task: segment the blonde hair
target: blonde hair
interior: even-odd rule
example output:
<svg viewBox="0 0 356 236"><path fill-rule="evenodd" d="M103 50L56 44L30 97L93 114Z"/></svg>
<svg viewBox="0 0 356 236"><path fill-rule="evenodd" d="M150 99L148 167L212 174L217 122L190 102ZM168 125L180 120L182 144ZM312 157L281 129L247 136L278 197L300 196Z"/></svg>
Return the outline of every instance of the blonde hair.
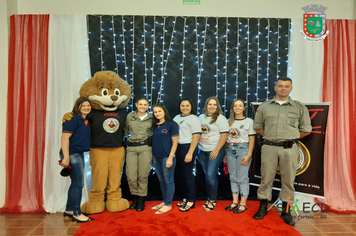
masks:
<svg viewBox="0 0 356 236"><path fill-rule="evenodd" d="M229 122L229 126L232 126L235 121L235 113L233 109L234 107L235 102L240 101L241 101L244 107L245 108L243 112L243 116L246 117L246 108L245 104L243 100L238 98L239 99L235 99L232 104L231 106L230 113Z"/></svg>

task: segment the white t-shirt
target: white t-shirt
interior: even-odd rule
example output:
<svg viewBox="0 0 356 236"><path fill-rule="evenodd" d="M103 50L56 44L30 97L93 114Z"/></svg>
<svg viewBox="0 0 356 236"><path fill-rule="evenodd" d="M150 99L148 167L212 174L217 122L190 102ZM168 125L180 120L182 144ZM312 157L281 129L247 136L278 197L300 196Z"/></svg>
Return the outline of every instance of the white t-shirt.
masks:
<svg viewBox="0 0 356 236"><path fill-rule="evenodd" d="M254 129L253 128L253 120L249 118L244 118L246 119L235 119L234 123L229 127L229 134L227 139L227 143L248 143L249 141L249 136L252 135L256 135L256 133Z"/></svg>
<svg viewBox="0 0 356 236"><path fill-rule="evenodd" d="M178 143L181 144L190 144L192 140L193 136L193 134L201 133L201 126L199 118L195 115L192 114L187 116L183 116L179 115L175 116L173 120L179 125L179 138Z"/></svg>
<svg viewBox="0 0 356 236"><path fill-rule="evenodd" d="M221 135L219 134L224 133L228 133L229 131L229 127L227 119L222 115L220 113L215 123L211 123L211 116L207 117L203 114L199 116L199 117L201 124L201 135L198 145L199 143L199 148L203 151L211 151L215 149L219 141Z"/></svg>

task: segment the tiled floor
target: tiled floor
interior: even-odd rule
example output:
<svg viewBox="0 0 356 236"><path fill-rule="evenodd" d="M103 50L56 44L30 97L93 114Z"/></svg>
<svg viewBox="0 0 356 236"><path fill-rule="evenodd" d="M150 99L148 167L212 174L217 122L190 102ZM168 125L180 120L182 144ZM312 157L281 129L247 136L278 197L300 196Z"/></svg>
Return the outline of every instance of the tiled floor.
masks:
<svg viewBox="0 0 356 236"><path fill-rule="evenodd" d="M57 213L55 214L23 214L19 215L11 214L0 214L0 236L38 235L74 235L77 230L81 225L73 223L70 220L64 219L61 213ZM296 221L296 225L295 228L303 235L337 235L346 236L351 235L356 236L356 214L349 214L345 215L332 213L321 214L323 213L309 214L301 214L302 219Z"/></svg>
<svg viewBox="0 0 356 236"><path fill-rule="evenodd" d="M331 235L338 236L336 235L346 236L351 235L356 236L356 214L338 214L329 212L327 213L319 213L321 212L313 214L307 214L305 213L301 214L301 220L296 221L296 225L295 228L303 235Z"/></svg>

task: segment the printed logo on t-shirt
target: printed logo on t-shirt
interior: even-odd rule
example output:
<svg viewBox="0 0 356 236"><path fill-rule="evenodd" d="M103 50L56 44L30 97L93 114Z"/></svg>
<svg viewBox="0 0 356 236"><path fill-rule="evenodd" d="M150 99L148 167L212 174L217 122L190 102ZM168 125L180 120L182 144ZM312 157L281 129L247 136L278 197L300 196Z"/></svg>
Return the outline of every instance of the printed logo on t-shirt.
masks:
<svg viewBox="0 0 356 236"><path fill-rule="evenodd" d="M229 134L230 138L238 138L241 134L239 130L234 128L233 128L229 130Z"/></svg>
<svg viewBox="0 0 356 236"><path fill-rule="evenodd" d="M118 120L114 118L110 118L106 119L103 123L103 127L106 132L111 133L115 133L118 129L120 125Z"/></svg>
<svg viewBox="0 0 356 236"><path fill-rule="evenodd" d="M229 143L238 143L242 141L239 140L238 139L241 135L240 131L239 130L235 128L231 128L229 131Z"/></svg>
<svg viewBox="0 0 356 236"><path fill-rule="evenodd" d="M164 133L168 133L168 130L166 129L164 129L160 132Z"/></svg>
<svg viewBox="0 0 356 236"><path fill-rule="evenodd" d="M209 125L205 124L202 124L201 127L202 134L208 134L210 132L211 128L210 129Z"/></svg>
<svg viewBox="0 0 356 236"><path fill-rule="evenodd" d="M179 124L181 124L185 121L183 119Z"/></svg>

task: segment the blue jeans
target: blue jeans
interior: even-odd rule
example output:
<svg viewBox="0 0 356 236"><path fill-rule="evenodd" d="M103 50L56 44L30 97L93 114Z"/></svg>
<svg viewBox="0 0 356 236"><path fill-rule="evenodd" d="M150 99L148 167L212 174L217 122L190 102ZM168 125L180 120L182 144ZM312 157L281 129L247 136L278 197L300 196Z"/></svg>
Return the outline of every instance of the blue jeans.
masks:
<svg viewBox="0 0 356 236"><path fill-rule="evenodd" d="M163 202L165 206L171 206L175 190L174 178L174 174L176 163L176 158L173 158L173 163L171 167L169 168L166 167L166 162L168 158L168 157L163 158L159 158L153 157L153 163L160 183L161 193L162 191Z"/></svg>
<svg viewBox="0 0 356 236"><path fill-rule="evenodd" d="M239 144L228 144L226 156L227 156L227 161L228 169L230 177L230 181L232 194L239 194L243 197L248 197L249 191L249 179L248 174L252 158L250 160L248 166L242 166L240 163L243 157L245 157L248 153L249 143L241 143ZM235 151L235 154L232 152Z"/></svg>
<svg viewBox="0 0 356 236"><path fill-rule="evenodd" d="M209 157L211 152L209 150L208 152L200 150L198 157L202 167L205 174L205 178L208 197L211 201L217 200L218 182L217 173L218 175L218 169L220 165L221 164L225 154L225 151L223 147L219 152L217 156L213 161Z"/></svg>
<svg viewBox="0 0 356 236"><path fill-rule="evenodd" d="M78 153L70 155L70 165L72 169L70 176L71 180L71 184L68 190L68 194L67 203L65 211L73 211L73 215L75 216L79 216L82 214L80 205L82 196L82 191L84 184L84 154L82 153ZM63 155L60 155L60 159L63 159Z"/></svg>

